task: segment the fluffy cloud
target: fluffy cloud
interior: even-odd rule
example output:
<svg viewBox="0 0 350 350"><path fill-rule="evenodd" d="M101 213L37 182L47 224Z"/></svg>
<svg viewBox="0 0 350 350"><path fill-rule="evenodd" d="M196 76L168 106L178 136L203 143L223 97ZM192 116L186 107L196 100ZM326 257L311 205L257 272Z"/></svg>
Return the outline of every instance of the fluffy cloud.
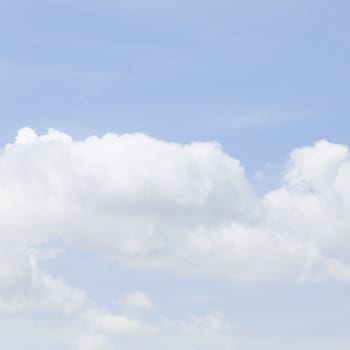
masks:
<svg viewBox="0 0 350 350"><path fill-rule="evenodd" d="M185 145L157 140L142 134L106 135L100 138L90 137L82 141L74 141L70 136L51 129L46 135L39 136L30 128L19 130L15 143L7 145L0 155L0 240L16 247L38 245L53 236L61 238L67 244L118 260L122 263L144 268L170 269L188 273L198 272L224 275L237 280L259 280L286 279L298 281L329 279L350 280L348 233L349 229L350 189L349 183L350 167L349 154L346 146L321 141L312 146L297 149L291 153L287 169L280 187L268 193L260 199L255 196L239 161L229 156L215 143L194 143ZM24 264L27 277L36 274L30 270L30 259L25 263L20 261L6 265L0 272L7 280L15 279ZM41 274L36 284L48 287L52 281L46 274ZM0 284L0 295L6 294L4 284Z"/></svg>
<svg viewBox="0 0 350 350"><path fill-rule="evenodd" d="M197 143L186 145L163 142L141 134L119 136L110 134L100 138L92 137L80 142L73 142L69 136L51 129L47 135L37 136L32 129L21 129L15 143L7 145L0 157L0 214L3 219L0 224L2 238L14 241L24 241L30 245L39 244L51 236L59 236L67 242L87 247L104 254L110 254L124 261L155 263L168 260L192 228L198 226L212 227L224 221L233 219L244 221L254 220L258 204L247 182L243 170L238 161L224 154L218 145L213 143Z"/></svg>

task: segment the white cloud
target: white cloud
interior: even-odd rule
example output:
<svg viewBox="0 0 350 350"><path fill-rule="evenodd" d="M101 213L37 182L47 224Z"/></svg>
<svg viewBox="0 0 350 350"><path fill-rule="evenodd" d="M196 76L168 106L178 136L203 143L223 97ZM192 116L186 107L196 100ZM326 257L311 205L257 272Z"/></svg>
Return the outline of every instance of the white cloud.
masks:
<svg viewBox="0 0 350 350"><path fill-rule="evenodd" d="M82 141L74 141L69 135L53 130L42 136L37 135L33 130L26 128L19 131L16 142L5 147L0 154L0 308L7 311L39 308L78 311L75 315L81 322L73 325L65 342L73 349L85 350L140 349L205 350L237 348L232 325L221 312L189 316L182 319L159 319L159 315L138 313L134 311L152 309L153 303L144 292L136 290L120 300L121 314L101 310L87 302L84 291L66 284L58 278L49 275L40 265L41 261L54 258L61 250L39 248L52 237L57 237L66 244L141 269L161 269L175 272L220 275L239 281L285 280L299 282L333 280L350 281L350 252L349 248L350 216L350 158L348 147L323 141L294 150L290 156L280 185L259 199L255 196L239 161L229 156L215 143L196 143L185 145L157 140L142 134L106 135L100 138L92 137ZM193 297L179 302L208 302L208 297ZM80 314L80 305L90 308Z"/></svg>
<svg viewBox="0 0 350 350"><path fill-rule="evenodd" d="M85 293L77 288L66 286L60 279L54 278L45 272L39 269L35 257L26 249L17 247L2 240L0 247L0 310L12 311L16 310L40 308L51 308L67 312L75 310L81 306L85 300Z"/></svg>
<svg viewBox="0 0 350 350"><path fill-rule="evenodd" d="M137 290L129 294L123 299L120 302L121 305L126 307L129 308L139 308L147 310L149 310L153 308L153 306L152 302L148 296L144 293L141 291Z"/></svg>
<svg viewBox="0 0 350 350"><path fill-rule="evenodd" d="M113 349L112 345L101 335L99 334L95 334L91 335L87 334L78 338L77 343L77 348L80 350L111 350Z"/></svg>
<svg viewBox="0 0 350 350"><path fill-rule="evenodd" d="M77 339L77 348L83 350L89 349L93 350L123 348L127 344L128 344L127 348L132 349L135 343L136 348L145 348L145 341L152 338L157 335L157 329L153 326L151 326L140 320L128 317L124 315L120 315L95 309L90 309L82 316L83 326L83 332Z"/></svg>
<svg viewBox="0 0 350 350"><path fill-rule="evenodd" d="M105 349L126 348L134 350L139 349L164 349L165 347L171 350L183 350L197 349L213 350L217 348L231 350L235 348L233 338L230 334L232 330L232 324L226 320L225 316L221 312L217 311L201 316L196 315L192 315L184 319L170 319L162 320L149 324L144 321L136 319L132 319L122 315L118 315L98 310L89 310L83 317L85 327L77 342L78 349Z"/></svg>
<svg viewBox="0 0 350 350"><path fill-rule="evenodd" d="M157 331L151 327L144 324L136 319L132 319L122 315L115 315L107 312L103 312L98 310L88 310L84 316L84 319L90 329L94 331L112 334L119 336L127 335L144 334L153 334Z"/></svg>
<svg viewBox="0 0 350 350"><path fill-rule="evenodd" d="M180 329L184 334L199 335L203 336L204 334L213 333L220 333L224 331L233 327L233 325L227 322L224 317L223 313L219 312L220 311L216 311L204 316L205 317L200 317L191 315L188 319L180 321Z"/></svg>
<svg viewBox="0 0 350 350"><path fill-rule="evenodd" d="M217 143L194 143L185 145L157 140L142 134L106 135L100 138L92 137L82 141L74 141L69 135L53 130L39 137L33 130L26 128L19 131L16 142L7 146L0 155L0 239L17 247L24 245L33 247L53 236L59 237L70 244L139 268L171 269L187 273L197 272L224 275L237 280L249 281L279 279L302 281L328 279L349 280L349 230L350 188L348 180L350 173L350 161L347 147L322 141L310 146L293 151L281 186L267 194L260 200L254 195L239 161L224 153ZM40 284L49 285L48 276L43 273ZM21 270L16 268L11 272L2 272L14 276ZM0 286L0 297L7 289ZM31 266L28 259L25 269Z"/></svg>

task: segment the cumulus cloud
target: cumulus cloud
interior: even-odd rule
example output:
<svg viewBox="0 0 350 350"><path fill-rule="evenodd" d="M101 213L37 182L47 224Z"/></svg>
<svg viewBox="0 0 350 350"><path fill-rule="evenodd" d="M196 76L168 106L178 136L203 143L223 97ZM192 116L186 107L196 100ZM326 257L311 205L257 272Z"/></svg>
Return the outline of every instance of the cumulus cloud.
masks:
<svg viewBox="0 0 350 350"><path fill-rule="evenodd" d="M142 134L107 134L102 137L90 137L81 141L74 141L70 136L55 130L49 130L47 134L39 136L32 129L24 128L19 131L15 142L6 146L0 154L0 235L0 239L15 246L33 247L53 236L59 237L66 243L138 268L151 268L175 270L185 273L206 273L223 275L236 280L250 281L280 279L303 281L329 279L350 280L348 239L350 224L348 212L350 208L350 161L347 147L323 141L295 150L291 154L281 186L267 193L260 199L255 196L240 162L224 152L218 144L213 142L184 144L161 141ZM20 268L3 272L14 277ZM7 289L0 286L0 295ZM29 270L30 258L25 265Z"/></svg>

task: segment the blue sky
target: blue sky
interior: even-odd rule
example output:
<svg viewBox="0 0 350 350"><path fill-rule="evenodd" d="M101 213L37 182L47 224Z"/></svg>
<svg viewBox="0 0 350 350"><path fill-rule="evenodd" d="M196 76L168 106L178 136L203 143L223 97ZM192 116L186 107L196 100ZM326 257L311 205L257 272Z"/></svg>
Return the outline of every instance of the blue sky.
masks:
<svg viewBox="0 0 350 350"><path fill-rule="evenodd" d="M79 137L109 131L122 132L143 131L158 137L174 140L203 140L214 139L223 143L227 151L236 155L254 168L275 160L282 161L290 149L323 138L346 143L348 71L348 3L340 0L333 3L308 1L196 1L162 2L128 1L128 5L116 1L1 1L1 113L6 121L6 136L1 137L6 143L19 127L29 125L43 131L50 127L62 129Z"/></svg>
<svg viewBox="0 0 350 350"><path fill-rule="evenodd" d="M215 0L144 1L88 0L0 0L0 152L1 236L0 264L0 321L5 330L0 332L0 344L11 350L24 349L23 341L35 349L107 350L112 349L161 349L170 341L176 349L195 350L234 349L349 349L350 341L346 327L350 319L348 301L350 275L349 228L349 134L349 30L350 4L344 1L258 0L239 1ZM135 334L146 338L139 343L132 341ZM48 337L43 337L37 324L44 326Z"/></svg>

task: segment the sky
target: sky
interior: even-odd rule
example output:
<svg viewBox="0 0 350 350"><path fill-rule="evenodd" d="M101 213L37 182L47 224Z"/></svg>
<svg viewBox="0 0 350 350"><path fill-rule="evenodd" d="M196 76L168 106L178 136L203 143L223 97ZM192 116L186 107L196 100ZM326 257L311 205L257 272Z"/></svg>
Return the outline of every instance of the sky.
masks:
<svg viewBox="0 0 350 350"><path fill-rule="evenodd" d="M262 349L341 350L350 348L349 324L350 260L350 203L349 102L350 5L347 1L255 0L128 0L0 0L0 347L9 350L35 349L102 350L249 350Z"/></svg>

